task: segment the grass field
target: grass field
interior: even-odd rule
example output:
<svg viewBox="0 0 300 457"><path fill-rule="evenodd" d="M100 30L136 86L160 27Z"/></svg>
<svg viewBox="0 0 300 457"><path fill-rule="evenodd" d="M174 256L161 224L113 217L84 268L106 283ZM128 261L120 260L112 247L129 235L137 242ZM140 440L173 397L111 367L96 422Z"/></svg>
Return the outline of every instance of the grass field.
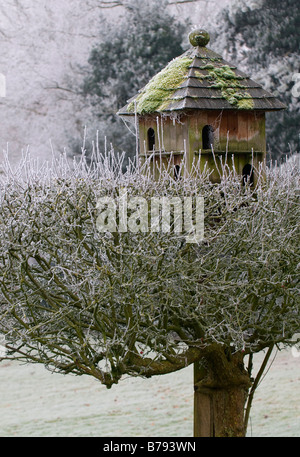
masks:
<svg viewBox="0 0 300 457"><path fill-rule="evenodd" d="M126 379L109 391L92 378L65 376L50 373L41 366L2 362L0 366L0 437L176 437L192 437L193 429L193 371L191 366L177 373L148 380L138 379ZM294 357L290 351L279 351L271 368L258 388L255 398L248 432L248 436L259 437L275 436L296 437L300 435L300 357ZM258 354L256 367L262 356Z"/></svg>

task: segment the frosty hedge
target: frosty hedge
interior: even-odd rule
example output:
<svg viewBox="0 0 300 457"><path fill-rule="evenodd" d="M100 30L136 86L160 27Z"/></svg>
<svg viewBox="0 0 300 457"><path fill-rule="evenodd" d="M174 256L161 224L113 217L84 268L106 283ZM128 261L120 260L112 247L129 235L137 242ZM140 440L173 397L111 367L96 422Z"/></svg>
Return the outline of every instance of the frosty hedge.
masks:
<svg viewBox="0 0 300 457"><path fill-rule="evenodd" d="M220 184L211 184L208 169L201 173L195 165L190 175L175 182L165 168L156 182L152 176L153 169L148 162L138 171L132 168L122 175L122 160L108 154L95 156L89 166L84 158L70 166L63 157L53 163L52 167L34 168L27 160L15 174L8 168L1 182L0 207L0 262L1 266L0 285L1 312L0 317L0 332L5 338L8 358L40 363L57 372L91 375L110 387L124 375L149 377L178 370L198 360L207 347L222 347L229 353L251 354L274 345L296 344L291 338L299 331L299 301L297 292L299 284L299 170L293 164L278 168L255 170L259 181L255 188L245 185L235 171L220 163ZM111 196L118 200L120 189L127 191L129 197L180 196L202 195L205 199L205 241L199 244L186 244L185 239L176 233L100 233L96 228L97 202L100 197Z"/></svg>

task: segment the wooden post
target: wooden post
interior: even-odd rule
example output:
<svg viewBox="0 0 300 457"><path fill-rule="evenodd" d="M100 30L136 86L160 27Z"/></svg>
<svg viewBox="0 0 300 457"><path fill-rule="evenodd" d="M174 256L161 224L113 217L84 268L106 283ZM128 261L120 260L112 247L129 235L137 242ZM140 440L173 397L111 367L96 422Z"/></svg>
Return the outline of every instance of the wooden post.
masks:
<svg viewBox="0 0 300 457"><path fill-rule="evenodd" d="M247 394L250 384L249 376L243 367L242 360L242 355L231 356L228 360L222 348L216 346L207 349L207 353L201 360L194 363L194 437L240 437L245 436L244 417L244 411Z"/></svg>
<svg viewBox="0 0 300 457"><path fill-rule="evenodd" d="M200 362L195 362L194 365L194 437L209 437L213 436L213 409L212 400L211 396L198 389L197 383L198 383L202 380L204 372L201 368Z"/></svg>

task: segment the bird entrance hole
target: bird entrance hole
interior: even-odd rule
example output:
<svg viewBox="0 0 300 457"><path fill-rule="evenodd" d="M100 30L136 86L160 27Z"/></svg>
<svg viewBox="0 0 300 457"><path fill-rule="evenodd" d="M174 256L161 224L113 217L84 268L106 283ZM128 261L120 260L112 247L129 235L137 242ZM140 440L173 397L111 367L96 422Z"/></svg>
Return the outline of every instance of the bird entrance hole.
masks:
<svg viewBox="0 0 300 457"><path fill-rule="evenodd" d="M180 167L178 164L174 166L174 178L176 181L180 179L181 169L180 171Z"/></svg>
<svg viewBox="0 0 300 457"><path fill-rule="evenodd" d="M212 149L212 148L214 144L214 130L212 126L210 125L205 125L202 131L202 147L204 150L208 149Z"/></svg>
<svg viewBox="0 0 300 457"><path fill-rule="evenodd" d="M155 132L151 127L148 131L148 149L149 151L153 151L155 148Z"/></svg>
<svg viewBox="0 0 300 457"><path fill-rule="evenodd" d="M253 185L254 183L254 177L253 166L250 164L246 164L243 169L242 173L243 175L243 185L245 185L248 181L250 185Z"/></svg>

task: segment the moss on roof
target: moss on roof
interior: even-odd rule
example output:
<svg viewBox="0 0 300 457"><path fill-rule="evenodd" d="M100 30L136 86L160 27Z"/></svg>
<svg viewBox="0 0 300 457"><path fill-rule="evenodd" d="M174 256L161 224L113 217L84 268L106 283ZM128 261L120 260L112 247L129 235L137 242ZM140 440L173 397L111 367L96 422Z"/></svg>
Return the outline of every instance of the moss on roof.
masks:
<svg viewBox="0 0 300 457"><path fill-rule="evenodd" d="M178 57L172 61L160 72L150 80L150 81L140 93L134 101L129 104L128 109L129 112L135 112L135 101L138 114L144 114L163 111L170 101L170 97L186 78L189 67L194 59L187 57Z"/></svg>
<svg viewBox="0 0 300 457"><path fill-rule="evenodd" d="M137 115L144 115L161 112L171 112L192 109L206 110L215 109L252 110L256 109L269 111L285 109L284 105L271 94L263 89L259 84L253 81L246 75L238 71L235 66L228 64L222 57L206 47L193 47L169 63L162 71L152 78L148 84L117 113L121 115L134 115L136 104Z"/></svg>
<svg viewBox="0 0 300 457"><path fill-rule="evenodd" d="M231 105L236 105L238 109L254 109L254 104L253 99L247 91L247 87L240 83L243 78L236 75L234 71L227 65L224 65L220 67L215 67L212 65L207 65L206 68L213 82L213 84L209 87L213 88L220 89L223 98L227 100Z"/></svg>
<svg viewBox="0 0 300 457"><path fill-rule="evenodd" d="M147 114L155 112L160 112L167 108L171 97L187 76L187 73L193 61L191 57L179 57L170 62L166 68L153 77L136 98L128 107L129 112L135 112L135 102L138 114ZM212 64L208 64L199 68L199 70L205 70L209 73L206 75L197 70L194 75L200 79L209 79L212 83L210 88L221 90L222 97L228 101L231 105L235 105L239 109L253 109L254 105L253 99L246 91L247 87L240 82L245 78L236 75L232 68L227 65L219 67Z"/></svg>

